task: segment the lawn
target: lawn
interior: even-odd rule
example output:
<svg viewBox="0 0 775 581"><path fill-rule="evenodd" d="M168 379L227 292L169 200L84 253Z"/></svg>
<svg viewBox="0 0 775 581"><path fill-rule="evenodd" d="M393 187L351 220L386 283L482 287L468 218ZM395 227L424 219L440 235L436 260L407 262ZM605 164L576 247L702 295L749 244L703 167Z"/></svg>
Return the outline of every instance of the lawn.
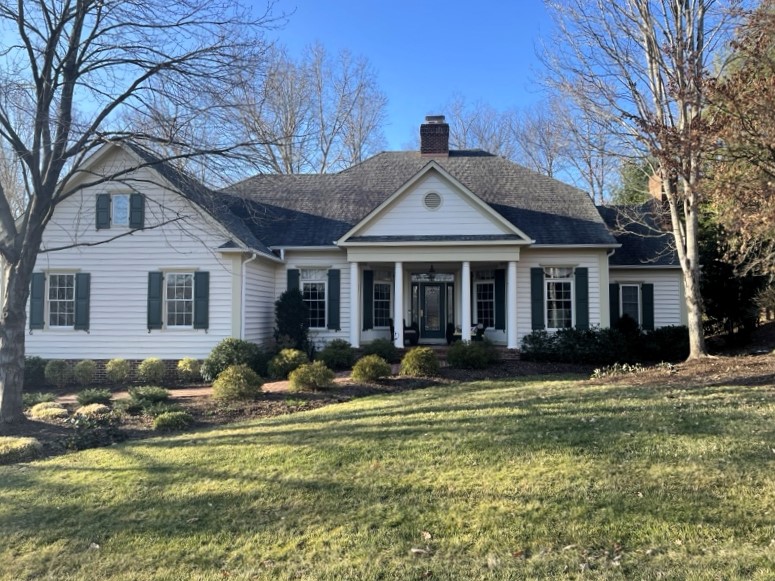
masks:
<svg viewBox="0 0 775 581"><path fill-rule="evenodd" d="M614 579L772 579L775 571L775 388L772 383L705 387L613 384L599 385L565 376L457 384L361 399L312 411L169 437L143 440L0 469L0 579L426 579L512 579L543 577Z"/></svg>

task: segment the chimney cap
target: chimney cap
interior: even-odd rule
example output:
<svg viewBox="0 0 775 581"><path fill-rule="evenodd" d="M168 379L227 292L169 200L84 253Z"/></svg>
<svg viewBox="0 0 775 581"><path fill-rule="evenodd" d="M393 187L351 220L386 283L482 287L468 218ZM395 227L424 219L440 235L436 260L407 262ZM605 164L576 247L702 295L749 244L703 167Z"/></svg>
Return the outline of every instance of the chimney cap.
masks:
<svg viewBox="0 0 775 581"><path fill-rule="evenodd" d="M445 123L445 116L443 115L427 115L425 118L425 123L430 124L441 124Z"/></svg>

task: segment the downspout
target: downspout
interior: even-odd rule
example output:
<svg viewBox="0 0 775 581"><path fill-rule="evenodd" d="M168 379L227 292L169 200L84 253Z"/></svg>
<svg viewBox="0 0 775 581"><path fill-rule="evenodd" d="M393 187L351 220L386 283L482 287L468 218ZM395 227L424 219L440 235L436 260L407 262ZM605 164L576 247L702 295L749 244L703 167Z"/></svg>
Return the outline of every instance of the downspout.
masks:
<svg viewBox="0 0 775 581"><path fill-rule="evenodd" d="M240 339L244 339L245 335L246 293L246 264L257 259L258 255L254 252L251 257L241 262L241 309L240 334Z"/></svg>

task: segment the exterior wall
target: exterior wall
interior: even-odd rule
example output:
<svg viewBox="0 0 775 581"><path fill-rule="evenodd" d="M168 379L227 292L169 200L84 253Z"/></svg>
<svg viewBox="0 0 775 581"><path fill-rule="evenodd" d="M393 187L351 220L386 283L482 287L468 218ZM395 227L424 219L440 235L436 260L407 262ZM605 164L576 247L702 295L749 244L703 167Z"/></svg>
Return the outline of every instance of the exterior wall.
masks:
<svg viewBox="0 0 775 581"><path fill-rule="evenodd" d="M376 217L374 222L358 233L358 235L380 236L423 235L497 235L512 232L503 225L498 223L481 208L436 172L430 172L427 176L402 195ZM424 206L424 196L431 192L437 192L443 201L437 209L431 210Z"/></svg>
<svg viewBox="0 0 775 581"><path fill-rule="evenodd" d="M39 254L35 272L69 271L91 273L89 332L60 329L34 330L27 338L27 354L49 358L74 359L80 358L101 359L115 358L140 359L152 356L168 359L187 357L204 358L218 341L232 335L232 259L221 255L216 249L230 238L212 219L177 193L165 188L155 172L143 168L121 183L108 183L81 191L60 204L44 235L43 248L51 249L76 244L92 244L108 240L129 230L117 227L98 231L95 227L96 193L126 193L137 190L145 195L145 229L92 247L78 246ZM166 329L147 331L147 304L148 272L159 270L204 271L210 272L209 295L209 330ZM125 152L117 150L104 160L105 168L120 168L131 162Z"/></svg>
<svg viewBox="0 0 775 581"><path fill-rule="evenodd" d="M274 303L277 297L276 289L277 265L259 258L245 263L245 278L244 335L244 339L260 344L268 342L273 337L274 323Z"/></svg>
<svg viewBox="0 0 775 581"><path fill-rule="evenodd" d="M277 297L287 289L287 269L318 269L325 270L340 269L340 327L338 331L326 329L310 329L309 335L310 339L318 348L334 339L349 341L350 317L349 311L350 297L350 265L347 261L346 253L340 250L303 252L303 251L286 251L285 257L286 265L277 265L275 293ZM327 291L326 300L327 305L329 295Z"/></svg>
<svg viewBox="0 0 775 581"><path fill-rule="evenodd" d="M686 325L685 310L682 289L681 270L677 268L669 269L621 269L610 269L609 277L611 283L628 283L635 284L650 283L654 285L654 324L656 328L671 325Z"/></svg>

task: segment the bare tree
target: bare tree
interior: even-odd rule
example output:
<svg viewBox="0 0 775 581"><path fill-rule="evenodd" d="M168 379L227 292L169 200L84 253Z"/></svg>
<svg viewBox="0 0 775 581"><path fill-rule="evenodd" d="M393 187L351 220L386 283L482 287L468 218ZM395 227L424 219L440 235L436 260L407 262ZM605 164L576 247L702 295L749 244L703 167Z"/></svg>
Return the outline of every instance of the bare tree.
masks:
<svg viewBox="0 0 775 581"><path fill-rule="evenodd" d="M0 423L21 421L26 313L31 277L45 229L57 205L76 192L67 189L83 159L107 141L154 140L154 136L122 127L121 118L126 110L142 113L153 98L183 105L183 97L199 94L205 85L214 93L228 94L239 70L257 66L257 52L264 46L262 31L273 22L270 12L255 16L235 2L216 0L179 0L171 3L152 0L63 0L55 2L27 0L14 3L0 3L0 25L4 33L0 42L0 140L12 151L26 181L26 196L21 214L16 215L4 189L0 198L0 254L3 264L3 299L0 317ZM182 155L195 156L204 152L193 144Z"/></svg>
<svg viewBox="0 0 775 581"><path fill-rule="evenodd" d="M738 0L625 0L614 2L606 0L546 0L558 28L558 37L545 54L545 60L553 74L552 80L555 86L610 127L618 127L617 135L631 141L636 149L645 150L659 160L663 190L669 204L673 234L683 275L690 341L690 359L706 355L703 332L698 237L699 231L698 212L703 196L700 186L701 166L707 146L702 116L706 103L703 82L714 56L731 31L733 10L742 2Z"/></svg>
<svg viewBox="0 0 775 581"><path fill-rule="evenodd" d="M456 95L442 109L445 113L446 119L450 127L450 147L457 149L480 149L510 159L515 159L517 154L517 145L514 139L513 127L515 123L513 111L499 111L490 105L480 101L470 104L462 96Z"/></svg>
<svg viewBox="0 0 775 581"><path fill-rule="evenodd" d="M243 89L246 99L240 118L242 128L252 141L260 143L256 148L256 161L259 169L275 173L331 172L346 168L375 152L384 142L382 130L385 121L387 98L378 86L376 75L366 59L353 57L348 51L342 51L333 59L319 43L308 48L303 58L296 62L281 48L274 49L266 76L246 79Z"/></svg>
<svg viewBox="0 0 775 581"><path fill-rule="evenodd" d="M523 110L513 119L512 126L513 137L518 145L517 159L526 166L550 177L555 177L568 164L569 143L569 132L572 128L573 122L566 114L566 110L557 103L553 101L548 103L544 102L531 108Z"/></svg>

